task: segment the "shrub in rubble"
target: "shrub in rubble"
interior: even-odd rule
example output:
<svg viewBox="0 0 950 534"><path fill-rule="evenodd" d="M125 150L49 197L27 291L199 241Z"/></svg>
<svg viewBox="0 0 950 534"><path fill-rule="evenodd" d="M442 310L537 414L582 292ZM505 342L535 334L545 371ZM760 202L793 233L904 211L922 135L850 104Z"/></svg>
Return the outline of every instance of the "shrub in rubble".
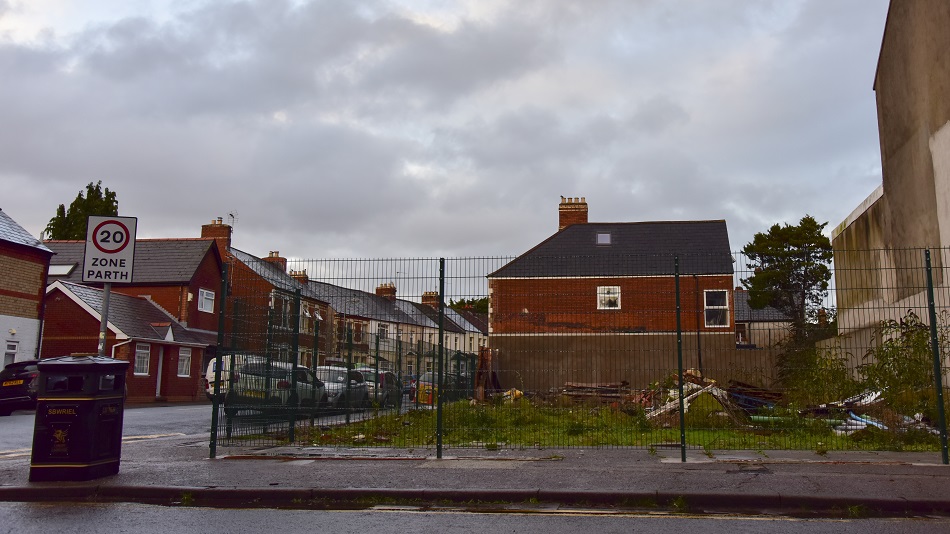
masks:
<svg viewBox="0 0 950 534"><path fill-rule="evenodd" d="M788 405L806 407L844 400L862 391L864 387L855 377L848 365L849 357L844 353L839 345L835 344L829 347L810 346L796 349L795 366L786 366L783 384L785 386L784 397Z"/></svg>
<svg viewBox="0 0 950 534"><path fill-rule="evenodd" d="M930 326L922 321L916 313L910 311L899 320L884 320L877 330L875 338L881 340L869 349L865 356L866 363L860 368L867 388L882 391L884 399L888 406L899 414L912 417L916 414L923 414L924 419L936 422L937 414L936 394L934 387L934 369ZM947 325L948 314L944 311L938 319L937 331L940 350L944 355L950 346L950 329Z"/></svg>

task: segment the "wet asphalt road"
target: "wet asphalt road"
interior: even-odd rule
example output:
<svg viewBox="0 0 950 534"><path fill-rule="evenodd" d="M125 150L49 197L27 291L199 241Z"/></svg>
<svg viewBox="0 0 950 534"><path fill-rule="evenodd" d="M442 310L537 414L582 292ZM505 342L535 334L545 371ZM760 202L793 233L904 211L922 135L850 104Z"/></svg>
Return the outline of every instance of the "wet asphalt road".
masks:
<svg viewBox="0 0 950 534"><path fill-rule="evenodd" d="M169 507L135 504L68 504L0 503L0 533L34 534L108 532L112 533L163 534L170 532L338 532L436 532L442 534L469 534L473 532L517 534L575 532L623 533L640 532L680 534L684 532L702 532L706 534L827 532L865 534L908 533L944 533L950 531L950 518L858 519L800 519L788 517L708 516L703 517L671 514L605 514L579 510L568 513L539 510L509 513L489 513L471 512L460 509L424 510L385 508L344 511L309 510L231 509Z"/></svg>
<svg viewBox="0 0 950 534"><path fill-rule="evenodd" d="M163 406L159 405L149 406L127 406L124 413L123 436L128 439L177 434L182 435L204 434L209 436L211 416L211 408L210 404ZM15 411L11 416L0 417L0 452L23 449L32 447L33 430L36 411Z"/></svg>

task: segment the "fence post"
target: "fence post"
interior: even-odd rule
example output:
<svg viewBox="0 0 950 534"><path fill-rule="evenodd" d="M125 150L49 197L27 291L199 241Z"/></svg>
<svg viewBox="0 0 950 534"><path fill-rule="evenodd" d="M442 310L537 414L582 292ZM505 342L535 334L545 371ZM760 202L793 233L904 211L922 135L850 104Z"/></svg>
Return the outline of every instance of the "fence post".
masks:
<svg viewBox="0 0 950 534"><path fill-rule="evenodd" d="M445 275L445 259L440 257L439 266L439 292L438 325L439 337L436 390L437 394L436 398L437 408L437 429L436 433L437 443L437 459L442 459L443 443L443 419L442 400L444 396L444 371L443 367L444 333L444 297Z"/></svg>
<svg viewBox="0 0 950 534"><path fill-rule="evenodd" d="M227 263L222 263L219 307L218 328L216 354L215 353L216 362L214 376L214 386L211 391L212 395L212 405L213 409L212 414L210 444L210 459L214 459L216 455L217 428L219 417L220 401L219 397L220 391L220 387L221 369L223 361L223 357L222 353L224 344L225 328L225 314L227 298L227 284L228 268ZM206 380L211 380L213 377L205 377Z"/></svg>
<svg viewBox="0 0 950 534"><path fill-rule="evenodd" d="M381 382L379 375L379 354L380 338L378 332L375 338L375 364L376 386L374 389L374 402L378 403L379 397L379 389Z"/></svg>
<svg viewBox="0 0 950 534"><path fill-rule="evenodd" d="M294 293L293 322L293 331L291 341L291 389L287 402L289 424L288 441L295 442L295 430L298 411L298 405L303 402L299 397L297 390L298 383L296 369L299 363L299 334L301 299L301 289L297 288Z"/></svg>
<svg viewBox="0 0 950 534"><path fill-rule="evenodd" d="M319 358L319 343L320 321L315 318L319 315L319 310L314 304L313 313L313 348L311 360L309 366L314 373L312 379L316 380L316 367L320 365ZM312 405L310 411L310 428L312 432L316 416L317 408L320 404L322 399L316 398L316 393L317 387L315 382L311 390Z"/></svg>
<svg viewBox="0 0 950 534"><path fill-rule="evenodd" d="M948 457L948 448L947 431L943 395L942 373L941 358L937 326L937 319L933 283L931 259L931 251L926 248L925 253L928 305L929 311L931 340L934 370L935 385L941 443L942 464L950 464L950 457Z"/></svg>
<svg viewBox="0 0 950 534"><path fill-rule="evenodd" d="M351 422L350 420L351 408L353 404L351 396L352 396L351 386L350 371L353 367L352 357L353 347L353 332L348 323L345 323L346 333L347 359L345 384L346 388L344 408L345 412L345 422L348 426Z"/></svg>
<svg viewBox="0 0 950 534"><path fill-rule="evenodd" d="M680 428L681 461L686 462L685 410L684 389L683 355L682 344L681 305L680 286L679 257L677 254L674 258L674 268L676 311L677 345L678 367L679 412Z"/></svg>

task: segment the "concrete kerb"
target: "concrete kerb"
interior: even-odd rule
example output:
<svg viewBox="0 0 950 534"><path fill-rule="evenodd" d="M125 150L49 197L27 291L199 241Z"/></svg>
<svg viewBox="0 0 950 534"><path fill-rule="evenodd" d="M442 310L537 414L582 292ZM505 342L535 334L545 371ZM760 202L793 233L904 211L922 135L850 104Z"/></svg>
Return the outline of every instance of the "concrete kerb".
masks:
<svg viewBox="0 0 950 534"><path fill-rule="evenodd" d="M626 510L669 510L677 512L693 512L774 513L819 515L845 515L852 512L869 515L950 515L950 501L943 499L859 498L807 496L788 496L777 493L771 494L630 492L526 489L522 490L450 489L343 488L339 489L303 488L261 488L207 487L78 485L67 486L43 484L19 487L0 487L0 501L15 502L89 502L99 503L120 502L175 506L308 509L357 509L383 504L426 506L465 506L473 509L496 506L532 507L543 505L598 507Z"/></svg>

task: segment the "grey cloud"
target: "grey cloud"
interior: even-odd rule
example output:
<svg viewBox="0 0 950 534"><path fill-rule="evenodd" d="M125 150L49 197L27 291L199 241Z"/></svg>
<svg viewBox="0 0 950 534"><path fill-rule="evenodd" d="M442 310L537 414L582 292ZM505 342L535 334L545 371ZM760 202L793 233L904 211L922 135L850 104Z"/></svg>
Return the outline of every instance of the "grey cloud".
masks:
<svg viewBox="0 0 950 534"><path fill-rule="evenodd" d="M592 222L686 218L727 218L734 248L780 217L793 222L806 212L836 224L880 182L872 83L886 0L768 0L623 0L504 3L490 16L439 29L413 20L387 3L251 1L210 2L160 22L141 17L91 25L68 41L0 42L0 186L42 189L47 195L24 195L37 229L87 182L99 179L118 192L122 213L140 217L140 227L154 236L194 235L209 218L238 211L235 244L255 254L277 249L286 255L312 257L334 254L380 256L520 253L555 231L559 195L588 197ZM404 174L407 164L424 168L424 177Z"/></svg>

